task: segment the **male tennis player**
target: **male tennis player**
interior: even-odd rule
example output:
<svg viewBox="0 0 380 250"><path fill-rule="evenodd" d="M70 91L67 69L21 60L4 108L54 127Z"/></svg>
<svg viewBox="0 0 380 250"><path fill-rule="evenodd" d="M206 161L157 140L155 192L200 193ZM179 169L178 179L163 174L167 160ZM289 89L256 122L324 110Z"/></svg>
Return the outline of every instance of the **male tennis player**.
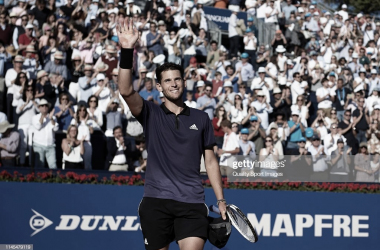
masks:
<svg viewBox="0 0 380 250"><path fill-rule="evenodd" d="M128 105L132 113L143 126L146 140L146 145L149 157L147 164L146 176L144 190L144 196L139 206L139 215L146 249L168 249L170 244L173 240L177 241L181 250L202 250L207 238L208 222L207 217L209 211L204 203L204 191L200 176L200 161L203 153L208 175L214 190L223 219L226 219L226 205L223 194L221 176L219 166L213 151L215 140L211 123L207 114L202 111L187 107L181 99L186 85L183 68L176 64L168 63L162 65L156 69L157 83L157 89L164 94L166 101L160 106L145 100L133 89L132 81L133 49L138 37L138 31L134 28L132 20L120 18L117 30L121 47L121 56L118 85L120 93Z"/></svg>

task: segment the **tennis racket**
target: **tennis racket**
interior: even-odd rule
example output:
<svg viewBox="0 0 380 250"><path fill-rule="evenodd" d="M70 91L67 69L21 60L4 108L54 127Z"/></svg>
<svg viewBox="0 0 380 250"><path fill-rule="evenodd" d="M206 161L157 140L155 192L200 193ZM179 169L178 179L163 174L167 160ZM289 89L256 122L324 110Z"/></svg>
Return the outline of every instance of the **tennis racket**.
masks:
<svg viewBox="0 0 380 250"><path fill-rule="evenodd" d="M249 241L253 243L257 242L258 240L258 236L256 231L253 227L248 219L240 209L236 206L232 204L228 204L230 205L227 205L227 214L232 224L239 232L239 233ZM220 214L218 207L211 205L209 209L214 212Z"/></svg>

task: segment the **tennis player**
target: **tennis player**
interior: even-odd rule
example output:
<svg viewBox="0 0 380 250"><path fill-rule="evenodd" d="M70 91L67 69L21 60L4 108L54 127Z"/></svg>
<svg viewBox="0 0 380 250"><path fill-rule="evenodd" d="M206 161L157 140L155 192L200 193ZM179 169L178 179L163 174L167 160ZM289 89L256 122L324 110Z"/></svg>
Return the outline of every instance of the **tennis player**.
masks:
<svg viewBox="0 0 380 250"><path fill-rule="evenodd" d="M139 215L146 249L168 249L171 242L176 240L181 250L202 250L207 239L208 223L208 209L204 202L204 191L200 176L200 162L203 153L208 175L217 199L217 204L224 220L226 217L226 204L223 194L221 176L219 166L213 151L215 143L212 125L208 116L205 112L187 107L184 103L182 97L186 84L183 67L172 63L166 63L156 68L157 88L165 97L166 101L159 106L149 101L144 100L133 88L132 81L133 50L138 37L138 32L131 19L124 19L120 18L117 29L121 51L121 55L118 84L120 93L128 105L132 113L143 126L146 140L146 145L149 157L145 177L144 196L139 206Z"/></svg>

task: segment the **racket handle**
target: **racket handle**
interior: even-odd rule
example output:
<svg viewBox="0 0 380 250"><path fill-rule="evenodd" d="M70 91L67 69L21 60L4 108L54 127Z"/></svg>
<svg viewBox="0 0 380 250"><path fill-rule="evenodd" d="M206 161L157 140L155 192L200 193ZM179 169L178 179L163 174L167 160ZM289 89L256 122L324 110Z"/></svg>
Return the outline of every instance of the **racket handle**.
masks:
<svg viewBox="0 0 380 250"><path fill-rule="evenodd" d="M209 210L220 215L221 214L220 211L218 207L214 205L210 205L209 208Z"/></svg>

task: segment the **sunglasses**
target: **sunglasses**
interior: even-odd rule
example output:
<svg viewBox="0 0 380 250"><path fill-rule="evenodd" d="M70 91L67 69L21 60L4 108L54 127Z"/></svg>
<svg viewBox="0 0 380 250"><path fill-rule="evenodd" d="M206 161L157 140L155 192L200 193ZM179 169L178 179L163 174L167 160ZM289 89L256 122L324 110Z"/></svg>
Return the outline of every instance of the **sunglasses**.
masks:
<svg viewBox="0 0 380 250"><path fill-rule="evenodd" d="M241 98L235 98L235 100L241 100Z"/></svg>
<svg viewBox="0 0 380 250"><path fill-rule="evenodd" d="M236 126L232 126L232 128L237 128L239 126L234 125Z"/></svg>
<svg viewBox="0 0 380 250"><path fill-rule="evenodd" d="M102 81L103 82L105 80L98 80L99 82Z"/></svg>
<svg viewBox="0 0 380 250"><path fill-rule="evenodd" d="M96 100L90 100L90 104L92 102L96 102Z"/></svg>
<svg viewBox="0 0 380 250"><path fill-rule="evenodd" d="M218 111L225 112L225 110L224 110L220 110Z"/></svg>
<svg viewBox="0 0 380 250"><path fill-rule="evenodd" d="M320 139L315 139L312 141L320 141Z"/></svg>
<svg viewBox="0 0 380 250"><path fill-rule="evenodd" d="M297 101L303 101L303 99L297 99Z"/></svg>
<svg viewBox="0 0 380 250"><path fill-rule="evenodd" d="M40 107L48 107L48 105L44 104L45 105L40 105Z"/></svg>
<svg viewBox="0 0 380 250"><path fill-rule="evenodd" d="M211 92L211 89L207 89L204 91L208 92Z"/></svg>
<svg viewBox="0 0 380 250"><path fill-rule="evenodd" d="M61 100L68 100L68 98L61 98Z"/></svg>
<svg viewBox="0 0 380 250"><path fill-rule="evenodd" d="M307 143L304 141L300 141L297 143Z"/></svg>
<svg viewBox="0 0 380 250"><path fill-rule="evenodd" d="M27 77L23 76L18 77L21 79L25 79Z"/></svg>
<svg viewBox="0 0 380 250"><path fill-rule="evenodd" d="M272 142L272 140L266 140L266 142Z"/></svg>
<svg viewBox="0 0 380 250"><path fill-rule="evenodd" d="M33 92L33 89L28 89L27 92Z"/></svg>

